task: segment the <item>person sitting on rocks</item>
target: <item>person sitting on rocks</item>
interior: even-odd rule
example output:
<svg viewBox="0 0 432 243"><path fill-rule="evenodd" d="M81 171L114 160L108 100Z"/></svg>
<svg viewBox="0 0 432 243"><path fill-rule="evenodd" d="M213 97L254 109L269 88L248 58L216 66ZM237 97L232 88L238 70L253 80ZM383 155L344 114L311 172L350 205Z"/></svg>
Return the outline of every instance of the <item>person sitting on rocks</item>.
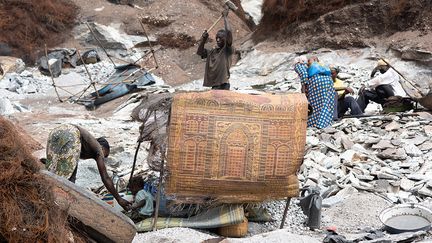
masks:
<svg viewBox="0 0 432 243"><path fill-rule="evenodd" d="M209 36L208 32L206 31L202 34L201 41L198 48L197 53L202 59L206 59L205 73L204 77L204 81L203 85L206 87L210 87L213 89L226 90L230 90L230 84L229 82L230 74L229 70L231 66L232 62L232 56L234 51L232 45L233 40L231 28L228 22L227 17L229 10L225 9L222 13L224 20L225 29L219 30L216 35L216 40L217 46L211 50L207 50L204 46Z"/></svg>
<svg viewBox="0 0 432 243"><path fill-rule="evenodd" d="M349 94L353 94L354 92L350 87L346 87L345 83L341 80L337 78L338 73L340 72L339 68L335 67L330 67L332 78L334 83L334 87L337 93L337 99L336 103L337 109L335 109L337 113L337 117L339 118L343 117L348 110L349 108L351 116L352 115L362 115L363 113L354 97L350 96L346 96Z"/></svg>
<svg viewBox="0 0 432 243"><path fill-rule="evenodd" d="M373 75L378 71L382 74L375 77L368 81L369 90L363 86L359 92L359 97L357 101L363 113L370 101L373 101L379 104L383 105L386 101L386 99L392 96L397 96L406 97L407 95L405 91L399 81L400 78L397 72L392 69L388 64L389 63L385 58L384 60L380 59L377 64L372 74Z"/></svg>
<svg viewBox="0 0 432 243"><path fill-rule="evenodd" d="M47 158L41 161L43 161L47 170L67 179L72 182L75 183L79 159L95 159L102 181L107 189L124 209L128 208L131 203L121 198L121 197L116 190L112 181L107 172L104 159L109 156L110 148L108 141L104 138L94 138L88 131L81 127L68 124L66 125L62 125L53 129L49 135L46 150Z"/></svg>
<svg viewBox="0 0 432 243"><path fill-rule="evenodd" d="M333 120L335 94L330 70L326 67L323 66L318 63L318 59L315 57L308 60L303 56L296 58L294 69L300 78L302 86L302 90L306 95L308 101L312 108L312 113L309 117L307 123L308 127L324 128L329 126ZM309 62L309 65L305 62Z"/></svg>
<svg viewBox="0 0 432 243"><path fill-rule="evenodd" d="M151 192L145 189L145 182L141 176L135 176L130 180L129 188L134 196L134 202L130 208L131 212L130 217L134 222L139 222L147 218L152 216L154 211L154 197Z"/></svg>

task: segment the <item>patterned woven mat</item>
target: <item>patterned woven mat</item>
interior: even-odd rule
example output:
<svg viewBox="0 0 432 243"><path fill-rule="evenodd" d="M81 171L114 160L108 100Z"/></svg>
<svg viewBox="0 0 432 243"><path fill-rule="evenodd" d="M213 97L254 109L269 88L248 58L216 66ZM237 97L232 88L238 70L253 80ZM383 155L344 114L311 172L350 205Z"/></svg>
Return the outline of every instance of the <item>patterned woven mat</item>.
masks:
<svg viewBox="0 0 432 243"><path fill-rule="evenodd" d="M173 194L179 197L191 197L210 198L223 203L235 203L258 202L273 199L278 199L297 196L299 187L296 173L302 162L304 151L306 135L307 105L306 97L302 94L272 95L248 95L227 91L215 91L196 93L184 93L175 95L172 107L169 134L169 139L167 165L169 173L166 189L167 194Z"/></svg>

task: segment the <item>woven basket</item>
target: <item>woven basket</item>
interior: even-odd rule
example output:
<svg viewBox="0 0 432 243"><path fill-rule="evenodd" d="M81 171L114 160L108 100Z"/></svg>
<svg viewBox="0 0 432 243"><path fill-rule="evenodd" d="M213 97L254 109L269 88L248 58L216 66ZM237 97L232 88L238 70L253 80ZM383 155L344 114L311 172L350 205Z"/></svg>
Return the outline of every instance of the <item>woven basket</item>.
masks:
<svg viewBox="0 0 432 243"><path fill-rule="evenodd" d="M178 198L211 198L223 203L261 202L267 200L298 196L298 181L296 173L300 166L303 158L306 136L307 102L306 97L302 94L276 95L249 95L226 91L215 90L210 92L176 94L172 105L169 135L167 165L169 175L167 180L166 193L174 195Z"/></svg>
<svg viewBox="0 0 432 243"><path fill-rule="evenodd" d="M225 237L233 237L238 238L246 236L248 231L248 222L247 218L244 218L243 222L239 224L222 227L218 228L218 234Z"/></svg>

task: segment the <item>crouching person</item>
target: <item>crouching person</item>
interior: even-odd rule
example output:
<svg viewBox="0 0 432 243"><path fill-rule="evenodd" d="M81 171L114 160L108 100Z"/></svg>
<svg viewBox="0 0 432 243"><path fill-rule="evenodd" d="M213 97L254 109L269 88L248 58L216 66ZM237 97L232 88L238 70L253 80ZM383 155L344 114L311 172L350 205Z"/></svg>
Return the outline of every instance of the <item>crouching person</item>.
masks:
<svg viewBox="0 0 432 243"><path fill-rule="evenodd" d="M130 182L129 187L134 197L134 202L130 208L132 210L127 215L136 223L153 216L154 210L154 198L153 194L149 191L145 189L145 183L142 177L138 176L132 178Z"/></svg>

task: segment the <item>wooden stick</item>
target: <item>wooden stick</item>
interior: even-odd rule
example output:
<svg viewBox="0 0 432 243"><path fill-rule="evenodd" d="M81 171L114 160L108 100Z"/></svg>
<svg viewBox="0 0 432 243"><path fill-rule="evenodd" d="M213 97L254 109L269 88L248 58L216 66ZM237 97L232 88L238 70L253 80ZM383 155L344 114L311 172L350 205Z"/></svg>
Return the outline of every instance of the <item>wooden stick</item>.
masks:
<svg viewBox="0 0 432 243"><path fill-rule="evenodd" d="M100 46L103 50L107 56L114 66L114 68L116 68L116 64L113 61L110 56L107 52L106 49L105 49L100 41L96 36L92 29L89 25L87 21L86 23L85 21L86 25L95 39L96 39Z"/></svg>
<svg viewBox="0 0 432 243"><path fill-rule="evenodd" d="M153 48L148 35L142 22L142 19L139 19L140 24L146 37L148 41L149 46L153 56L155 63L156 66L155 69L159 68L158 67L158 63L156 58L154 49Z"/></svg>
<svg viewBox="0 0 432 243"><path fill-rule="evenodd" d="M281 222L280 229L284 229L282 228L284 227L287 215L290 204L291 199L289 196L286 201L285 209L284 210L283 217Z"/></svg>
<svg viewBox="0 0 432 243"><path fill-rule="evenodd" d="M82 63L83 64L87 74L88 74L89 78L91 82L89 86L89 87L92 86L94 87L97 97L99 97L99 94L91 75L81 55L77 47L76 49L77 53ZM82 95L87 91L85 90L89 90L88 89L87 87L83 92L78 98L78 100L80 99Z"/></svg>
<svg viewBox="0 0 432 243"><path fill-rule="evenodd" d="M156 197L156 207L154 219L153 224L153 231L156 231L157 229L157 223L159 210L160 202L160 198L163 180L164 172L165 152L165 147L162 147L161 150L161 165L159 181L158 189ZM159 129L157 124L157 120L156 111L154 111L154 120L158 134L159 134Z"/></svg>
<svg viewBox="0 0 432 243"><path fill-rule="evenodd" d="M133 176L135 169L137 158L141 144L142 143L141 138L140 138L138 142L138 144L135 152L134 159L132 167L132 170L130 175L129 184L130 185L131 180Z"/></svg>
<svg viewBox="0 0 432 243"><path fill-rule="evenodd" d="M416 89L420 94L420 95L424 97L425 95L417 85L413 82L409 80L401 73L396 69L389 63L383 58L380 59L385 63L391 68L395 71L406 81Z"/></svg>
<svg viewBox="0 0 432 243"><path fill-rule="evenodd" d="M47 50L47 46L45 43L45 55L47 63L48 68L52 82L52 86L54 87L57 97L59 101L59 102L63 102L60 97L58 92L57 89L54 79L51 69L48 56Z"/></svg>

